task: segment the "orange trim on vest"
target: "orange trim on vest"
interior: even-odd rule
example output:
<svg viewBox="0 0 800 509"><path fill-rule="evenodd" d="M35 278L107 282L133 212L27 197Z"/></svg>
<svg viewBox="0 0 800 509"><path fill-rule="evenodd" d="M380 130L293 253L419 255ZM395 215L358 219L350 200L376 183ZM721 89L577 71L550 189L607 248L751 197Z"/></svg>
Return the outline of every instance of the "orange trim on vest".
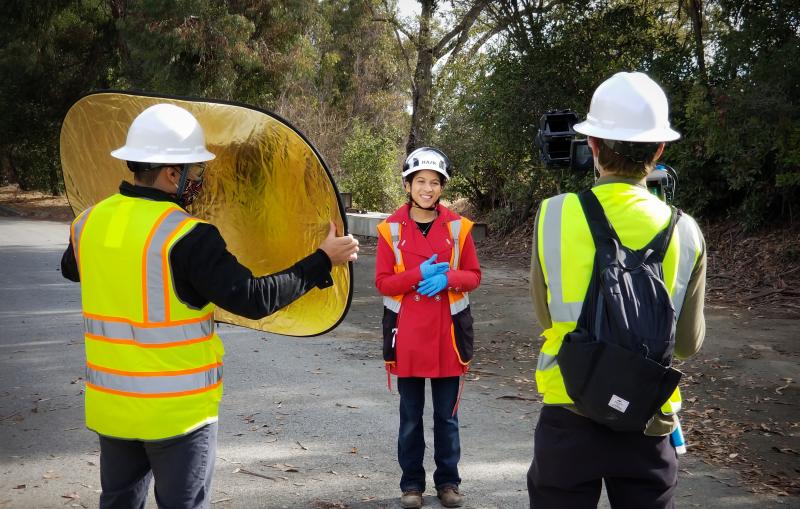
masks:
<svg viewBox="0 0 800 509"><path fill-rule="evenodd" d="M70 228L71 237L73 240L72 244L78 270L80 273L80 258L79 254L80 248L80 239L75 239L75 224L80 217L80 215L71 223ZM85 231L85 227L88 220L89 216L95 208L91 207L85 212L86 216L84 220L84 226L81 231L81 239Z"/></svg>
<svg viewBox="0 0 800 509"><path fill-rule="evenodd" d="M461 229L459 237L458 248L460 255L458 256L463 256L464 248L467 237L471 232L474 223L473 222L462 217L459 220L461 224ZM465 293L463 292L448 291L448 297L450 304L456 303L465 297ZM451 239L453 239L452 229L450 222L446 222L448 230ZM453 265L455 254L455 249L453 249L451 253L450 264ZM458 270L459 267L453 267L454 270ZM459 258L459 266L461 258Z"/></svg>
<svg viewBox="0 0 800 509"><path fill-rule="evenodd" d="M221 362L184 370L166 371L152 371L142 372L118 370L103 367L87 362L87 366L93 370L111 374L127 376L149 377L164 376L176 376L208 371L213 368L224 366Z"/></svg>
<svg viewBox="0 0 800 509"><path fill-rule="evenodd" d="M145 241L142 256L142 270L141 274L142 282L143 314L145 321L149 315L148 310L147 271L147 255L152 238L159 227L168 215L174 212L175 208L168 208L158 217L150 231Z"/></svg>
<svg viewBox="0 0 800 509"><path fill-rule="evenodd" d="M469 362L465 363L461 358L457 347L455 338L454 325L451 319L451 331L450 329L451 335L452 345L458 359L459 363L463 366L468 366Z"/></svg>
<svg viewBox="0 0 800 509"><path fill-rule="evenodd" d="M390 247L392 251L395 255L395 247L392 241L391 230L388 222L383 222L378 224L377 228L380 234ZM394 269L395 273L399 273L405 271L405 268L401 253L399 264L394 264ZM402 224L398 229L398 245L402 238ZM394 261L397 261L396 256Z"/></svg>
<svg viewBox="0 0 800 509"><path fill-rule="evenodd" d="M203 337L167 343L156 343L152 344L148 343L142 343L129 339L113 338L96 335L85 332L84 335L85 337L93 340L115 344L124 344L141 347L142 348L167 348L186 345L208 341L212 339L214 334L213 333Z"/></svg>
<svg viewBox="0 0 800 509"><path fill-rule="evenodd" d="M181 229L186 223L192 221L192 217L188 217L181 221L172 233L167 237L162 246L162 268L163 286L165 315L165 321L170 321L170 306L169 263L168 248L171 244L171 242Z"/></svg>
<svg viewBox="0 0 800 509"><path fill-rule="evenodd" d="M391 249L397 263L397 257L395 251L395 247L392 241L391 230L388 222L383 222L378 224L377 229L378 231ZM393 266L395 274L406 271L402 257L402 253L400 253L400 257L399 264L395 263ZM403 301L403 295L397 295L395 296L391 296L390 298L400 303ZM402 227L398 227L398 245L400 240L402 240Z"/></svg>
<svg viewBox="0 0 800 509"><path fill-rule="evenodd" d="M127 323L142 328L153 328L162 327L168 325L183 325L205 321L209 319L213 316L213 312L198 318L179 320L166 322L139 322L120 317L111 317L84 312L83 315L86 317L104 321Z"/></svg>
<svg viewBox="0 0 800 509"><path fill-rule="evenodd" d="M89 382L85 382L87 387L99 392L103 392L127 397L148 399L153 398L160 398L177 397L197 394L216 389L222 384L222 379L214 384L207 387L185 391L166 393L150 394L134 393L112 389L105 388L97 386Z"/></svg>

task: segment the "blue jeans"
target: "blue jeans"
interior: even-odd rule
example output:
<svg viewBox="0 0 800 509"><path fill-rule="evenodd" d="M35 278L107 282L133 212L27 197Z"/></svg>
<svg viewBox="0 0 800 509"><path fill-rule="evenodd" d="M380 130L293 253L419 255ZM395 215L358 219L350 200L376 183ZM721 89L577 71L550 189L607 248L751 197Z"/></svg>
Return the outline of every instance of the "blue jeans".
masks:
<svg viewBox="0 0 800 509"><path fill-rule="evenodd" d="M425 492L426 478L423 463L425 447L423 422L422 418L425 401L425 378L404 377L396 379L400 397L400 424L398 442L398 459L402 472L400 487L402 491L417 490ZM434 413L434 457L436 468L433 478L436 487L453 486L457 487L461 481L457 466L460 459L460 441L457 415L452 414L458 396L460 377L430 378Z"/></svg>

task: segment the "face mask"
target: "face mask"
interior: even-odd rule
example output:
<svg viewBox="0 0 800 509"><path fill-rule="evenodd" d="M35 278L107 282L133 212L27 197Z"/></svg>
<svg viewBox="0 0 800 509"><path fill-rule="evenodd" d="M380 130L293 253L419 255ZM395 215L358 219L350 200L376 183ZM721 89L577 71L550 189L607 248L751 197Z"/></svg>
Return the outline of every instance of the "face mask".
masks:
<svg viewBox="0 0 800 509"><path fill-rule="evenodd" d="M192 203L193 203L202 190L203 184L203 180L187 180L183 194L179 198L179 203L184 207L188 207Z"/></svg>
<svg viewBox="0 0 800 509"><path fill-rule="evenodd" d="M593 157L594 164L593 167L594 182L598 182L597 181L600 177L600 173L599 169L598 158L597 157Z"/></svg>

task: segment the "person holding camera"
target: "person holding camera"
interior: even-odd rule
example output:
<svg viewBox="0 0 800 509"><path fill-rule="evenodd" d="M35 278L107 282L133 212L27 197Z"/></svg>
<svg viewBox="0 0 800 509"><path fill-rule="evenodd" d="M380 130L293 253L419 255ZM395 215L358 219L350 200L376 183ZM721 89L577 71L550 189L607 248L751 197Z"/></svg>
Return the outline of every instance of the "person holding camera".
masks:
<svg viewBox="0 0 800 509"><path fill-rule="evenodd" d="M669 366L673 355L683 359L697 352L705 337L704 307L706 252L703 236L694 220L647 191L645 181L668 143L681 136L669 126L667 95L647 74L621 72L604 81L594 92L586 121L574 125L574 131L586 135L599 177L590 191L562 194L543 201L537 213L531 260L531 291L536 317L543 330L544 343L537 359L536 382L544 403L535 431L533 459L527 477L531 508L596 508L604 481L612 508L671 508L677 480L677 456L668 436L675 430L681 401L677 385L680 374Z"/></svg>
<svg viewBox="0 0 800 509"><path fill-rule="evenodd" d="M444 507L462 507L465 498L459 491L460 442L457 410L461 391L460 377L466 372L473 355L473 328L468 293L480 284L481 272L471 233L473 223L439 204L442 189L449 178L450 162L442 152L430 147L422 147L409 154L403 167L402 177L409 201L378 226L378 244L376 258L376 287L384 297L383 334L384 359L391 390L391 374L396 375L400 401L400 421L398 441L398 460L403 473L400 482L402 494L400 502L403 508L420 508L427 480L423 462L425 447L423 420L426 378L430 378L433 404L435 471L433 477L438 497Z"/></svg>

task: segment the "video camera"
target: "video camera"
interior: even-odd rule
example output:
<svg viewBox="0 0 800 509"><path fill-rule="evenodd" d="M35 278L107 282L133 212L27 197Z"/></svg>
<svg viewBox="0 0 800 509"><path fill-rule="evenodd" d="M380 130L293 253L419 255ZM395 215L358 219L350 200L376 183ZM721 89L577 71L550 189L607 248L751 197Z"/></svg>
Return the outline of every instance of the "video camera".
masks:
<svg viewBox="0 0 800 509"><path fill-rule="evenodd" d="M568 168L577 173L588 173L594 169L594 160L586 138L576 139L581 134L574 132L573 125L579 122L578 114L570 110L551 110L541 116L539 123L539 129L535 138L535 146L539 149L543 163L548 168ZM647 177L646 182L648 190L669 204L673 201L677 185L677 173L671 166L659 163Z"/></svg>

